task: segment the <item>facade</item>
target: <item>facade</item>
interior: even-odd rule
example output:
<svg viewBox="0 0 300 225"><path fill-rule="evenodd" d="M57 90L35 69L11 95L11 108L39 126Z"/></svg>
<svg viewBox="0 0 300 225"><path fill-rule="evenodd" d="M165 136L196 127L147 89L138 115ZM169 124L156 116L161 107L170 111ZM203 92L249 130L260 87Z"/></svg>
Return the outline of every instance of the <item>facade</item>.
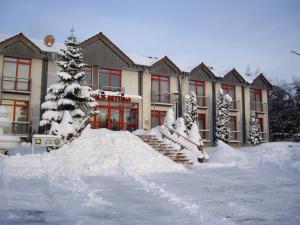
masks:
<svg viewBox="0 0 300 225"><path fill-rule="evenodd" d="M143 57L131 54L126 54L101 32L80 43L87 67L83 69L86 73L86 77L83 83L101 91L96 97L98 102L96 115L90 121L92 128L106 128L114 130L130 130L143 129L148 130L157 125L161 125L167 110L172 107L178 117L184 113L185 105L185 95L193 91L197 94L198 106L198 114L201 136L208 143L213 143L215 139L214 131L215 125L216 98L221 88L233 98L230 113L231 143L247 143L249 126L250 113L252 109L258 113L259 121L262 128L264 141L269 141L268 94L272 86L262 73L254 78L244 76L235 69L220 73L202 63L189 71L180 68L166 56L161 58ZM64 46L60 44L48 47L39 41L29 39L21 33L14 36L0 39L0 96L1 104L8 106L13 124L10 133L25 137L39 130L38 124L41 116L40 105L44 100L47 87L56 81L58 70L55 61L58 50Z"/></svg>

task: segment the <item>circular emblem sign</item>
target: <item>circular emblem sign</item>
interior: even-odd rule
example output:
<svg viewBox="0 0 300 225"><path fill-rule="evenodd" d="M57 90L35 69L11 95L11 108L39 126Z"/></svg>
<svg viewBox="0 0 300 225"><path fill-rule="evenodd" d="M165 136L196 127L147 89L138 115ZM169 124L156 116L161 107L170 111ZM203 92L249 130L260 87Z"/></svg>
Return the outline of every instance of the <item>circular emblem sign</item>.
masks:
<svg viewBox="0 0 300 225"><path fill-rule="evenodd" d="M54 44L55 40L54 36L52 35L48 35L44 38L44 42L46 46L50 47Z"/></svg>

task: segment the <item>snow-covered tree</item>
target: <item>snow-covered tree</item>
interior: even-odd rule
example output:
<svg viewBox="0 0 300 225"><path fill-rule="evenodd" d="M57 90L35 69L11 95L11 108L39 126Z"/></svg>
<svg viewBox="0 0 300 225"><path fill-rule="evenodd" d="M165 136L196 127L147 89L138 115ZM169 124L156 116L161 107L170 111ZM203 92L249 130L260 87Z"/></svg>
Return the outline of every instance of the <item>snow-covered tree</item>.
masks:
<svg viewBox="0 0 300 225"><path fill-rule="evenodd" d="M185 120L181 117L177 118L177 119L175 123L175 131L181 135L184 136L186 136L186 127L184 121Z"/></svg>
<svg viewBox="0 0 300 225"><path fill-rule="evenodd" d="M47 91L47 95L45 97L45 101L42 105L42 109L46 111L42 114L42 119L40 122L40 126L49 126L53 122L61 123L65 111L69 111L73 119L81 121L87 116L93 114L93 108L97 104L95 100L91 95L92 89L89 87L80 85L80 81L84 80L85 73L79 70L86 65L83 62L83 57L77 41L72 32L65 42L65 49L61 49L59 55L59 60L55 63L60 67L60 71L58 74L58 82L50 86Z"/></svg>
<svg viewBox="0 0 300 225"><path fill-rule="evenodd" d="M230 135L229 118L229 109L232 99L228 94L224 95L223 91L221 88L217 99L216 119L216 133L217 139L224 141L226 143L228 143L230 139Z"/></svg>
<svg viewBox="0 0 300 225"><path fill-rule="evenodd" d="M198 120L197 105L197 98L195 92L191 91L191 95L186 95L185 98L186 103L186 107L184 115L184 119L185 123L187 129L190 130L193 124L196 123L198 124Z"/></svg>
<svg viewBox="0 0 300 225"><path fill-rule="evenodd" d="M74 136L76 130L74 122L71 115L70 115L69 111L65 111L62 119L60 123L54 122L52 122L52 124L49 134L61 136L63 139L68 140Z"/></svg>
<svg viewBox="0 0 300 225"><path fill-rule="evenodd" d="M257 112L251 111L251 114L249 124L249 142L254 145L256 145L262 142L263 138L262 137L260 125L259 125L256 113Z"/></svg>
<svg viewBox="0 0 300 225"><path fill-rule="evenodd" d="M190 140L199 146L200 145L204 146L203 145L203 144L201 136L199 132L199 128L197 124L198 123L194 123L188 133L189 133L188 135L188 139Z"/></svg>
<svg viewBox="0 0 300 225"><path fill-rule="evenodd" d="M172 128L173 128L173 126L175 122L175 116L174 112L172 108L169 108L164 119L164 123L167 127Z"/></svg>

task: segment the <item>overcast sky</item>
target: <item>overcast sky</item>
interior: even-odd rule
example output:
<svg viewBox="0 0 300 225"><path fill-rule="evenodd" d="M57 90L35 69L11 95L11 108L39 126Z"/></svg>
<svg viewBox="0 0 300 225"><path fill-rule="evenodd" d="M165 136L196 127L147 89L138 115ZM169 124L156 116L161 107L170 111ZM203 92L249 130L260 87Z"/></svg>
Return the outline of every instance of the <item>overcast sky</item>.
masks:
<svg viewBox="0 0 300 225"><path fill-rule="evenodd" d="M46 34L53 34L58 42L63 42L73 24L78 39L83 40L101 31L107 35L111 40L125 52L138 54L146 56L169 56L177 65L192 66L203 62L221 71L233 67L237 68L241 73L245 73L247 67L251 68L253 72L258 68L262 72L266 73L271 80L286 80L291 81L293 76L300 79L300 56L290 53L291 49L300 52L300 0L248 0L190 1L186 0L178 1L149 0L145 1L116 1L112 0L104 1L89 0L81 1L61 1L53 0L49 1L31 0L24 1L6 0L1 0L0 27L0 34L15 34L21 32L32 38L43 39Z"/></svg>

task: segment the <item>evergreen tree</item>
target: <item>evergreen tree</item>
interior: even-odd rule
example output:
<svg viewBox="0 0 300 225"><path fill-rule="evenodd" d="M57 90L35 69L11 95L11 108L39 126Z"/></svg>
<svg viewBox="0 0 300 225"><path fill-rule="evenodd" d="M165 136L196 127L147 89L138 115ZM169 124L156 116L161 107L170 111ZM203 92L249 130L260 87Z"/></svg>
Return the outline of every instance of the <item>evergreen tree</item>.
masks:
<svg viewBox="0 0 300 225"><path fill-rule="evenodd" d="M186 136L186 127L184 121L185 120L181 117L177 118L177 119L175 123L175 131L181 135L184 136Z"/></svg>
<svg viewBox="0 0 300 225"><path fill-rule="evenodd" d="M185 99L186 101L186 109L184 114L184 118L185 124L187 129L190 130L193 124L196 123L198 126L198 121L197 104L197 98L195 92L191 91L191 95L186 95Z"/></svg>
<svg viewBox="0 0 300 225"><path fill-rule="evenodd" d="M251 111L251 114L249 124L249 142L254 145L256 145L262 142L263 138L262 137L260 125L259 125L256 113L257 112Z"/></svg>
<svg viewBox="0 0 300 225"><path fill-rule="evenodd" d="M49 126L53 121L59 123L61 122L65 111L69 111L73 119L80 122L87 116L92 115L94 106L97 104L91 94L92 89L89 87L80 85L80 81L84 80L85 73L79 70L86 65L83 62L83 57L77 41L72 32L65 42L65 49L61 49L59 55L59 60L55 63L60 67L60 71L58 74L58 82L50 86L47 91L45 98L46 101L42 104L42 109L46 111L42 114L42 119L40 122L40 126Z"/></svg>
<svg viewBox="0 0 300 225"><path fill-rule="evenodd" d="M174 112L172 108L169 108L164 119L164 123L167 127L172 128L173 128L175 121L175 116Z"/></svg>
<svg viewBox="0 0 300 225"><path fill-rule="evenodd" d="M223 91L221 88L217 100L216 119L216 133L217 139L224 141L226 143L228 143L230 139L230 135L229 118L229 107L232 100L232 99L228 94L224 95Z"/></svg>

